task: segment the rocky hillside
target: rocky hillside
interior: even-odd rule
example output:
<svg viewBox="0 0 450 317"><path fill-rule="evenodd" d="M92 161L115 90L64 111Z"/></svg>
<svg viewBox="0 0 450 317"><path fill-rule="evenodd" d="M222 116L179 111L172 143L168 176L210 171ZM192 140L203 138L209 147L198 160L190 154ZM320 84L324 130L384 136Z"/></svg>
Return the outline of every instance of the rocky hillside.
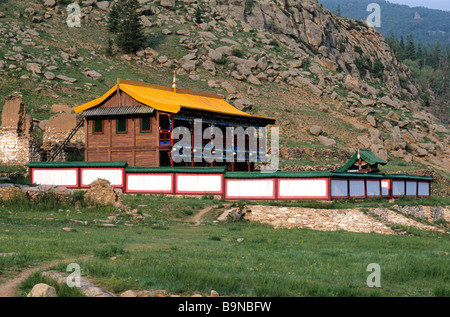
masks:
<svg viewBox="0 0 450 317"><path fill-rule="evenodd" d="M335 17L315 0L265 0L207 1L141 0L141 20L148 38L145 46L134 54L123 54L116 46L109 55L107 21L111 3L107 1L81 0L81 28L67 27L67 6L53 0L15 1L10 0L7 4L0 2L0 76L1 106L9 94L19 90L35 123L43 122L54 114L51 109L53 104L66 104L73 107L98 97L113 85L118 77L169 86L176 71L180 87L222 94L235 106L251 113L276 117L281 131L281 161L283 169L302 169L331 168L344 163L356 148L369 148L381 157L390 160L389 171L422 170L430 167L446 177L450 169L449 130L422 106L420 97L423 93L414 82L407 67L398 62L381 35L363 22ZM40 138L38 126L33 133Z"/></svg>

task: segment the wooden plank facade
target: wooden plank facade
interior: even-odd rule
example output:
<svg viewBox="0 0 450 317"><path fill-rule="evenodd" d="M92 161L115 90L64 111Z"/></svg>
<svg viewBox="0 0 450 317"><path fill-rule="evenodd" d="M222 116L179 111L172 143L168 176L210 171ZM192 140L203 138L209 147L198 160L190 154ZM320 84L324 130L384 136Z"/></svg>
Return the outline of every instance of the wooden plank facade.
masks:
<svg viewBox="0 0 450 317"><path fill-rule="evenodd" d="M116 115L109 115L90 117L86 117L85 130L86 128L85 153L85 161L127 161L130 166L160 166L159 157L159 116L157 112L152 114ZM119 98L117 94L100 107L108 108L120 104L126 107L140 104L135 100L122 92L119 104ZM149 129L143 130L143 124L146 121L150 123ZM119 123L125 125L125 130L120 130ZM102 131L94 129L102 124Z"/></svg>

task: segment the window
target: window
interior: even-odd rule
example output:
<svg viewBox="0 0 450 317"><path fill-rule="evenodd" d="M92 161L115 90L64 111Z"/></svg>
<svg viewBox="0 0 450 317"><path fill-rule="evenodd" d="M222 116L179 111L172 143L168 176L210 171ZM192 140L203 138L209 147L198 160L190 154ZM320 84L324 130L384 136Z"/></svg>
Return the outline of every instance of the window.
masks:
<svg viewBox="0 0 450 317"><path fill-rule="evenodd" d="M125 118L121 118L116 120L116 133L119 134L126 134L127 132L127 119Z"/></svg>
<svg viewBox="0 0 450 317"><path fill-rule="evenodd" d="M103 134L104 132L104 124L102 119L96 119L94 120L93 121L93 134Z"/></svg>
<svg viewBox="0 0 450 317"><path fill-rule="evenodd" d="M151 119L150 117L144 117L140 119L140 132L143 133L150 133L152 132Z"/></svg>

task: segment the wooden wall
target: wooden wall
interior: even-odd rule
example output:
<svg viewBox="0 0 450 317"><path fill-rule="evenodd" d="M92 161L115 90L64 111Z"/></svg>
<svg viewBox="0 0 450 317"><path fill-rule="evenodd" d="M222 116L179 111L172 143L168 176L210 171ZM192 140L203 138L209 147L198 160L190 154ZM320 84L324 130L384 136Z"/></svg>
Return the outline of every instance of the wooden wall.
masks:
<svg viewBox="0 0 450 317"><path fill-rule="evenodd" d="M86 122L85 161L127 161L129 166L159 166L159 126L157 112L153 114L103 117L104 123L103 134L93 134L93 124L95 117L87 118ZM140 104L128 95L121 93L120 97L116 94L107 100L100 107L116 107L135 106ZM151 120L152 132L140 132L140 118L145 116L150 116ZM117 118L126 118L127 122L127 133L116 133Z"/></svg>

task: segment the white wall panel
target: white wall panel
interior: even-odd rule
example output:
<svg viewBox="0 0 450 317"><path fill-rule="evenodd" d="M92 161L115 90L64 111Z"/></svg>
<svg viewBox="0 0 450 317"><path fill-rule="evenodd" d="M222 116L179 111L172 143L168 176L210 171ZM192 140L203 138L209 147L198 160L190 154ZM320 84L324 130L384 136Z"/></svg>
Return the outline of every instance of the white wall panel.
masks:
<svg viewBox="0 0 450 317"><path fill-rule="evenodd" d="M64 186L77 187L77 169L33 169L33 183L41 185Z"/></svg>
<svg viewBox="0 0 450 317"><path fill-rule="evenodd" d="M172 192L172 187L173 175L171 174L127 174L127 191L132 192Z"/></svg>
<svg viewBox="0 0 450 317"><path fill-rule="evenodd" d="M82 168L81 171L81 178L82 182L81 186L89 186L91 183L100 178L108 180L111 184L111 186L123 186L123 173L124 173L122 169L98 169Z"/></svg>
<svg viewBox="0 0 450 317"><path fill-rule="evenodd" d="M180 174L176 176L176 192L179 193L222 193L222 174L212 175L188 175Z"/></svg>
<svg viewBox="0 0 450 317"><path fill-rule="evenodd" d="M316 198L327 198L327 180L323 179L280 179L278 189L280 198L286 197L287 198L309 198L307 197Z"/></svg>
<svg viewBox="0 0 450 317"><path fill-rule="evenodd" d="M256 199L261 198L275 198L275 194L274 189L275 179L263 179L265 180L257 179L253 179L249 180L226 180L226 198L232 198L236 199L243 198L252 198Z"/></svg>

